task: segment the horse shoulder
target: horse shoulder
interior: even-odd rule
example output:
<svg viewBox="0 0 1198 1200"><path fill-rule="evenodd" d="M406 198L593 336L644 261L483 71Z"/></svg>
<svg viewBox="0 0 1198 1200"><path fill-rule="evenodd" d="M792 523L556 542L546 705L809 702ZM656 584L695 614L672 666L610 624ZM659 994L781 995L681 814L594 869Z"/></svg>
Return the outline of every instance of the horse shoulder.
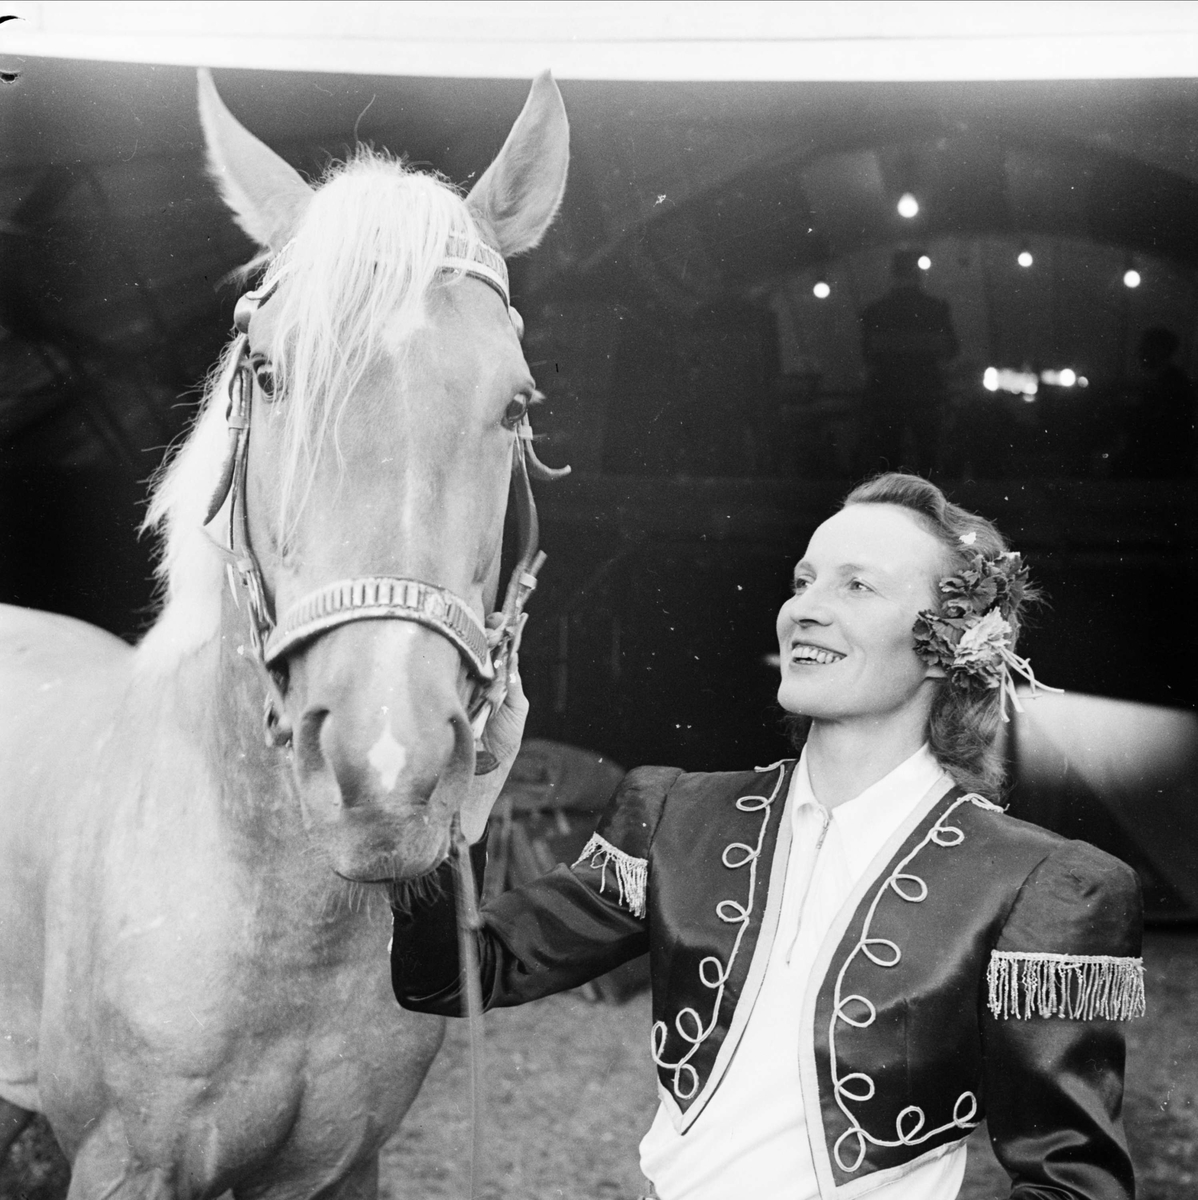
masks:
<svg viewBox="0 0 1198 1200"><path fill-rule="evenodd" d="M7 716L0 729L0 853L32 863L43 859L54 817L87 768L112 725L131 678L133 651L126 643L100 629L65 616L9 606L0 606L0 692L6 699Z"/></svg>
<svg viewBox="0 0 1198 1200"><path fill-rule="evenodd" d="M0 1094L25 1107L38 1107L37 1061L45 959L44 943L47 880L56 851L55 831L87 755L86 746L110 717L128 680L132 649L119 639L95 627L64 616L0 604L0 693L5 698L5 720L0 723Z"/></svg>

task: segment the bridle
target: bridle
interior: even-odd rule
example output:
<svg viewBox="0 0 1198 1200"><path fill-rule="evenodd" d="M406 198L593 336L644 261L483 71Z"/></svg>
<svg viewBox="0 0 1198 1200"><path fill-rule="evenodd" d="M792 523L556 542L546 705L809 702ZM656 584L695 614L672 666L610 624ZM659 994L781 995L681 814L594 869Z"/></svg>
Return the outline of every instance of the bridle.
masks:
<svg viewBox="0 0 1198 1200"><path fill-rule="evenodd" d="M238 332L228 379L227 446L218 483L212 495L204 524L209 525L228 501L227 551L229 583L236 603L239 592L245 596L253 656L267 689L264 717L268 745L287 745L291 736L282 721L285 682L279 667L290 653L332 629L359 620L386 619L414 622L441 634L458 649L474 686L467 709L476 745L476 775L494 770L498 763L481 742L490 717L501 707L508 688L513 653L521 630L523 610L545 556L539 549L539 524L530 476L549 481L569 473L570 468L549 469L536 457L528 414L519 421L514 442L511 486L515 502L520 556L508 582L500 624L489 631L468 603L445 587L427 581L395 576L356 577L328 584L302 597L277 620L250 537L246 495L249 439L253 401L255 364L251 360L248 327L253 314L272 297L279 284L278 276L239 298L233 319ZM477 278L499 294L519 330L511 304L507 269L503 257L489 245L451 239L441 269Z"/></svg>

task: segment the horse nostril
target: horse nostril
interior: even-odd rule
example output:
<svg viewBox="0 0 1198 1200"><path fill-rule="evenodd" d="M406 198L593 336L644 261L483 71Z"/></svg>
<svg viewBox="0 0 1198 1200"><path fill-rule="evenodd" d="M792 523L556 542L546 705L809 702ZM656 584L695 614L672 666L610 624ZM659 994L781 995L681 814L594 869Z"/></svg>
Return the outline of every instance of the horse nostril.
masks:
<svg viewBox="0 0 1198 1200"><path fill-rule="evenodd" d="M328 709L310 709L304 713L300 721L299 733L295 741L298 768L302 775L319 773L326 765L324 752L321 742L321 736L326 721L330 714Z"/></svg>

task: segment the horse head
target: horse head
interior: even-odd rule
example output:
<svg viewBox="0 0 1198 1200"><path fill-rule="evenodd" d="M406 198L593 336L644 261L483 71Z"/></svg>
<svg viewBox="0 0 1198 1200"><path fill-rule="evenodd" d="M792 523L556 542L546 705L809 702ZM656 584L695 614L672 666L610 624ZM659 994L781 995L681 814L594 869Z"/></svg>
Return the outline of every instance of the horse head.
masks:
<svg viewBox="0 0 1198 1200"><path fill-rule="evenodd" d="M241 526L240 560L256 559L262 609L291 632L266 647L276 711L306 823L340 875L358 881L413 878L433 868L448 853L451 823L476 766L469 707L489 668L481 618L495 608L506 502L535 383L520 347L521 320L508 303L504 258L535 247L553 219L564 191L569 133L560 94L548 72L539 78L499 155L465 198L437 177L362 148L315 187L235 120L202 72L200 110L212 173L240 225L262 248L263 283L237 313L243 336L228 349L208 408L233 395L246 410L229 435L245 439L219 518ZM320 620L357 586L376 588L343 620Z"/></svg>

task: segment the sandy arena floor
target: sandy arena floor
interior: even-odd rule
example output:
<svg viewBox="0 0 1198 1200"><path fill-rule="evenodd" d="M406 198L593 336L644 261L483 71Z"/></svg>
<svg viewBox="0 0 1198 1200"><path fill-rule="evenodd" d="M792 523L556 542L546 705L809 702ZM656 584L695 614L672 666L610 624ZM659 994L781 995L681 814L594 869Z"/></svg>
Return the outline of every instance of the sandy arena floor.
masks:
<svg viewBox="0 0 1198 1200"><path fill-rule="evenodd" d="M637 1144L656 1106L647 1048L649 1000L645 994L620 1007L590 1004L572 993L518 1009L488 1014L486 1148L482 1194L489 1200L635 1200L644 1186L637 1164ZM1198 1187L1198 932L1150 934L1145 943L1150 1018L1130 1025L1126 1117L1138 1178L1138 1200L1193 1200ZM454 1022L421 1094L401 1129L384 1150L381 1175L383 1200L464 1200L468 1196L469 1148L466 1043L463 1024ZM62 1200L67 1189L65 1165L43 1127L26 1133L0 1175L0 1200ZM1007 1194L1008 1184L981 1130L973 1136L967 1180L959 1200L993 1200Z"/></svg>
<svg viewBox="0 0 1198 1200"><path fill-rule="evenodd" d="M495 1200L634 1200L645 1186L637 1164L637 1145L657 1106L647 1047L650 1008L645 994L620 1007L590 1004L571 994L487 1015L489 1105L484 1196ZM1145 948L1150 1018L1129 1025L1126 1121L1138 1175L1138 1200L1194 1200L1198 1185L1198 934L1149 933ZM467 1067L463 1024L452 1022L444 1048L402 1130L386 1147L383 1174L386 1200L459 1200L468 1195ZM959 1200L990 1200L1008 1193L1009 1180L994 1158L983 1129L973 1136L966 1182Z"/></svg>

